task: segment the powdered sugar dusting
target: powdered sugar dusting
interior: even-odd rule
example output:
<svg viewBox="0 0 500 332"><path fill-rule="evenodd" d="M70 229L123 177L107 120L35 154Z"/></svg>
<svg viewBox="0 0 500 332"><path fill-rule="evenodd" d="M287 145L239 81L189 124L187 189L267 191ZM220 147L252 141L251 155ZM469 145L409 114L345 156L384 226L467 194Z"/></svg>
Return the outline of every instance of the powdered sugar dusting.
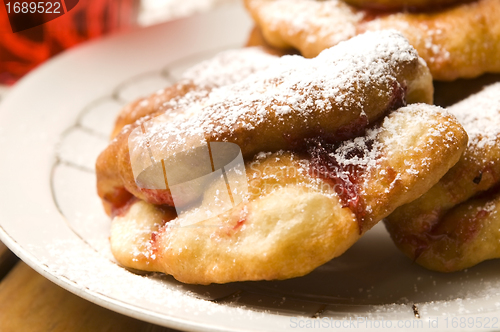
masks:
<svg viewBox="0 0 500 332"><path fill-rule="evenodd" d="M425 57L426 62L430 64L447 62L450 58L450 51L445 46L443 41L447 27L448 22L439 19L435 19L432 24L425 20L419 21L414 19L417 17L407 13L395 13L387 17L382 16L378 18L368 21L364 27L367 30L378 30L392 28L402 32L411 40L412 45L419 50L420 56ZM425 55L423 54L425 50Z"/></svg>
<svg viewBox="0 0 500 332"><path fill-rule="evenodd" d="M218 87L235 83L243 80L252 74L256 72L264 70L271 66L277 61L278 57L265 53L260 47L251 47L247 48L225 51L218 54L212 59L206 60L188 69L182 76L182 80L186 80L191 82L199 88Z"/></svg>
<svg viewBox="0 0 500 332"><path fill-rule="evenodd" d="M480 92L448 108L451 113L455 115L462 124L469 135L469 145L480 149L497 144L497 140L500 136L500 83L496 83L485 88Z"/></svg>
<svg viewBox="0 0 500 332"><path fill-rule="evenodd" d="M383 31L364 34L322 52L317 58L308 59L298 56L286 56L264 71L258 72L238 83L214 89L204 98L195 103L190 102L188 95L180 101L171 101L183 105L181 114L168 114L165 122L159 118L147 127L148 140L155 149L165 151L176 151L185 147L190 137L201 137L206 133L216 138L223 134L227 136L234 134L236 130L251 131L263 123L281 126L289 125L291 119L303 119L304 125L313 114L319 114L331 110L334 104L340 111L354 106L363 109L365 92L374 86L382 87L379 92L381 98L392 99L393 87L397 82L396 76L401 64L417 61L418 55L402 35L394 31Z"/></svg>
<svg viewBox="0 0 500 332"><path fill-rule="evenodd" d="M142 100L134 107L126 109L127 117L137 119L144 118L140 121L144 122L151 119L144 116L144 109L154 109L154 113L159 114L169 111L165 116L170 117L176 117L178 112L187 113L186 109L196 109L201 101L207 97L211 89L218 87L235 83L241 81L255 72L263 70L271 66L279 58L268 54L261 47L250 47L246 48L224 51L211 58L200 63L187 70L181 77L178 83L171 87L166 89L161 89L149 97ZM124 128L128 131L130 127Z"/></svg>
<svg viewBox="0 0 500 332"><path fill-rule="evenodd" d="M350 6L340 1L282 0L267 2L266 5L259 9L260 2L250 1L250 5L261 11L260 14L265 22L270 22L270 30L277 30L282 26L286 26L288 30L285 32L291 35L306 31L314 31L314 34L307 34L307 43L313 44L320 39L327 39L332 46L340 42L351 38L357 34L357 30L356 25L366 16L361 12Z"/></svg>
<svg viewBox="0 0 500 332"><path fill-rule="evenodd" d="M430 171L435 162L422 156L432 154L436 149L436 142L448 149L456 146L458 139L453 131L449 127L456 123L446 110L439 107L422 104L412 104L398 110L386 117L379 128L369 130L367 134L373 142L372 152L364 152L368 159L365 163L368 167L362 188L371 188L374 182L378 181L380 175L387 176L386 167L397 160L402 160L404 164L394 167L393 171L397 169L398 173L394 175L393 182L384 190L387 194L394 188L395 184L403 178L420 178L424 174ZM370 210L369 203L365 209Z"/></svg>
<svg viewBox="0 0 500 332"><path fill-rule="evenodd" d="M385 118L381 125L373 128L367 129L365 134L366 135L342 142L331 155L334 156L338 163L343 166L358 166L369 171L378 168L377 172L381 172L379 158L391 158L394 153L399 153L413 149L422 149L422 146L412 146L411 142L405 141L405 134L424 133L429 136L425 149L431 149L434 142L433 137L438 138L444 137L445 144L451 144L457 140L453 133L448 131L449 127L449 123L442 121L442 117L438 117L438 115L448 115L447 111L440 107L433 106L422 104L412 104L398 110ZM413 169L428 165L428 161L419 159L417 165L409 164L406 159L407 172L411 174Z"/></svg>
<svg viewBox="0 0 500 332"><path fill-rule="evenodd" d="M134 274L124 269L92 250L79 240L59 240L46 245L47 256L40 259L40 263L46 266L52 275L62 280L69 280L87 293L96 294L102 294L115 300L126 303L134 307L138 306L151 312L159 312L167 317L175 314L178 320L183 318L192 322L197 315L218 315L225 314L227 319L231 320L231 314L242 315L248 319L258 319L263 317L265 313L246 310L243 306L239 308L225 306L200 299L198 294L193 293L185 289L182 284L178 283L163 275L152 274L144 276ZM40 250L36 247L31 250Z"/></svg>

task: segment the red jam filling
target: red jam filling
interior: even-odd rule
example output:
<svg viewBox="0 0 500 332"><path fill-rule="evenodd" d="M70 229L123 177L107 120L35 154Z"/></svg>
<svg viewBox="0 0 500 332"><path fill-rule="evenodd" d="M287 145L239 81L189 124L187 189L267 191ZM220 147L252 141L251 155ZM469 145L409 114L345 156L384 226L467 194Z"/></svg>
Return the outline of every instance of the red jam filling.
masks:
<svg viewBox="0 0 500 332"><path fill-rule="evenodd" d="M360 178L364 170L361 166L350 165L346 166L339 162L334 152L336 147L331 144L324 143L321 139L309 139L307 151L310 158L310 164L309 175L321 178L331 186L337 194L341 202L343 207L347 207L355 214L361 234L363 230L363 222L366 215L366 206L364 201L360 194ZM347 155L346 158L352 158L356 156L362 158L365 152L360 149L353 148ZM369 150L372 147L368 146Z"/></svg>
<svg viewBox="0 0 500 332"><path fill-rule="evenodd" d="M357 120L347 125L340 128L333 134L327 134L317 131L315 138L306 138L301 141L310 158L310 168L309 172L312 176L316 176L323 179L332 186L339 197L344 207L348 207L356 216L361 235L363 229L363 222L366 215L366 205L360 194L360 186L359 179L365 170L361 166L350 165L346 166L339 162L335 154L336 146L335 142L342 141L356 137L362 136L369 124L367 116L360 116ZM386 107L386 110L380 114L379 120L388 113L406 105L406 87L395 81L393 85L392 97ZM363 158L367 150L371 150L373 141L366 141L366 150L359 148L353 148L347 154L346 159L356 157ZM293 146L300 148L300 144L294 141ZM376 123L376 118L373 123Z"/></svg>
<svg viewBox="0 0 500 332"><path fill-rule="evenodd" d="M152 204L157 205L167 205L174 206L174 204L172 196L170 190L160 189L149 189L139 188L140 191L144 194L145 198L146 201Z"/></svg>
<svg viewBox="0 0 500 332"><path fill-rule="evenodd" d="M239 219L233 228L234 232L235 231L239 229L243 226L246 221L246 219L247 218L243 217Z"/></svg>
<svg viewBox="0 0 500 332"><path fill-rule="evenodd" d="M436 242L446 237L452 238L459 243L466 243L474 239L478 233L482 225L480 220L486 218L489 214L489 212L485 210L478 210L474 216L460 219L454 221L452 230L449 223L443 223L442 221L446 220L445 216L441 216L441 222L436 223L431 229L420 234L415 234L397 233L393 236L394 242L408 244L414 248L414 261L434 242Z"/></svg>
<svg viewBox="0 0 500 332"><path fill-rule="evenodd" d="M119 216L123 216L128 210L131 204L137 199L129 192L123 187L119 187L114 189L113 193L109 194L104 197L104 200L110 204L111 208L111 217Z"/></svg>

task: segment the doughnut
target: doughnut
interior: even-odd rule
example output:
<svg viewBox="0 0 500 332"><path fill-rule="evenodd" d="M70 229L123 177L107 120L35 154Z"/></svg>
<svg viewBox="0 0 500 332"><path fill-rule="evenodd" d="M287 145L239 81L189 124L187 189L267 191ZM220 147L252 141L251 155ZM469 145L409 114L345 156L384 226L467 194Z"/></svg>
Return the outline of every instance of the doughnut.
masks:
<svg viewBox="0 0 500 332"><path fill-rule="evenodd" d="M440 108L425 104L415 104L393 111L374 127L368 128L362 136L338 143L326 143L322 137L309 139L306 148L299 152L283 151L260 153L245 163L249 195L238 205L218 215L192 224L189 218L195 218L197 207L178 217L172 207L154 205L142 200L133 200L127 211L116 216L112 221L111 242L112 252L119 263L130 268L167 273L182 282L198 284L225 283L237 281L286 279L305 275L317 267L342 254L367 231L397 207L416 199L431 187L458 161L467 143L467 135L456 119ZM216 193L223 192L226 184L222 179L208 184L202 201L211 200Z"/></svg>
<svg viewBox="0 0 500 332"><path fill-rule="evenodd" d="M434 10L437 8L441 8L445 6L459 3L461 2L466 2L462 0L342 0L351 5L356 6L360 8L364 8L380 10L409 10L413 11L418 10Z"/></svg>
<svg viewBox="0 0 500 332"><path fill-rule="evenodd" d="M433 187L425 194L414 202L400 207L386 219L385 224L396 246L417 263L431 270L449 272L465 269L492 258L500 258L500 213L500 193L498 185L500 184L500 82L487 87L480 92L448 108L449 112L456 116L463 125L469 136L469 141L466 151L457 164Z"/></svg>
<svg viewBox="0 0 500 332"><path fill-rule="evenodd" d="M364 34L326 50L314 59L306 59L300 56L286 56L278 59L269 68L258 72L234 84L225 85L201 94L190 92L179 98L172 99L173 106L159 107L163 110L144 117L131 124L126 125L99 157L96 164L98 191L108 213L124 205L131 195L153 204L173 204L172 195L167 185L160 189L139 187L136 182L139 170L132 168L132 158L135 165L147 165L151 159L150 151L159 151L159 160L170 160L177 165L183 161L174 158L185 155L176 153L188 146L197 145L201 138L214 142L230 142L239 145L244 159L250 158L262 151L275 152L279 150L302 149L306 138L323 136L329 143L361 135L367 126L381 118L387 113L408 103L419 102L432 103L432 79L425 64L402 35L394 31L384 31ZM140 111L158 106L139 102ZM195 163L186 166L193 172L203 167ZM199 197L193 195L181 204L188 204ZM153 170L161 173L162 165L158 162ZM135 109L128 108L127 112L136 113ZM130 141L133 147L130 151Z"/></svg>
<svg viewBox="0 0 500 332"><path fill-rule="evenodd" d="M434 79L448 81L460 78L472 78L487 72L500 72L500 19L500 3L496 0L478 0L436 10L417 13L403 12L384 12L362 9L350 5L340 0L245 0L246 6L269 44L281 48L297 48L304 57L314 57L323 50L363 32L386 29L395 29L401 32L417 50L420 56L427 62Z"/></svg>

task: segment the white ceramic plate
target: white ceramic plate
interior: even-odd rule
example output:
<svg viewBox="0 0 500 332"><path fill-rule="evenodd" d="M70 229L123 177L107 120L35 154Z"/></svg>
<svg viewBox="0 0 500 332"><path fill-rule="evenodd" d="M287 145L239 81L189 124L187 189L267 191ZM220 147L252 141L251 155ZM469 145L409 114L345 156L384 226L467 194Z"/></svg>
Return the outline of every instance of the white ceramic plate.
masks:
<svg viewBox="0 0 500 332"><path fill-rule="evenodd" d="M103 211L95 191L94 162L98 153L104 148L116 113L125 103L141 95L146 95L175 81L185 68L223 49L242 46L252 24L240 6L222 8L214 12L114 37L82 46L52 60L21 81L0 105L0 180L2 191L0 203L0 239L29 265L49 279L83 298L126 315L177 329L221 331L294 330L300 327L377 330L381 328L451 330L474 329L491 330L500 327L500 261L489 261L469 270L452 274L431 273L414 264L396 250L382 225L377 226L343 256L319 268L308 276L285 281L235 283L226 285L196 286L180 284L171 277L158 274L136 274L115 264L109 249L108 239L110 222ZM413 305L417 307L421 318L416 320Z"/></svg>

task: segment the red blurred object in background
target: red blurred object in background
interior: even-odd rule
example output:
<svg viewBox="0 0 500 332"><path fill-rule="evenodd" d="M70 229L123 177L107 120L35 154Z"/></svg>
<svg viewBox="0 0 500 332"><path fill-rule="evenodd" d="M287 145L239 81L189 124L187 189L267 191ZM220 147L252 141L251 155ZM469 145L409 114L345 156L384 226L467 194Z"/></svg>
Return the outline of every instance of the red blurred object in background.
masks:
<svg viewBox="0 0 500 332"><path fill-rule="evenodd" d="M138 0L80 0L74 8L66 12L64 2L62 10L65 14L40 25L13 34L7 13L7 4L9 0L5 0L4 4L0 4L0 84L12 84L31 70L46 60L62 51L87 40L99 37L103 35L129 28L135 25L138 11ZM24 0L11 0L10 10L15 1L21 2ZM29 13L23 15L29 19Z"/></svg>

